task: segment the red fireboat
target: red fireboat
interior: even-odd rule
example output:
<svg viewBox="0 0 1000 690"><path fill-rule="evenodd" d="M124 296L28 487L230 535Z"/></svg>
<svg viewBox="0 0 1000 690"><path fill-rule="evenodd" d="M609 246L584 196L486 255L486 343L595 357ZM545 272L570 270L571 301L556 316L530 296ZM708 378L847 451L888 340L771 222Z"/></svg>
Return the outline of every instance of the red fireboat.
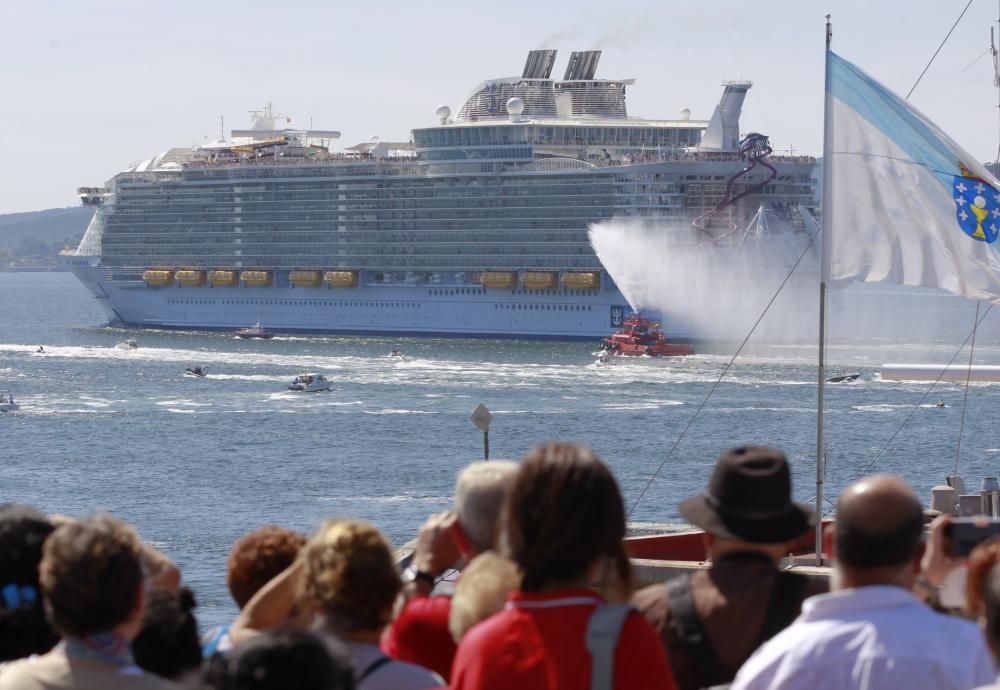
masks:
<svg viewBox="0 0 1000 690"><path fill-rule="evenodd" d="M625 319L622 329L603 339L601 343L601 349L606 350L610 355L641 356L646 355L655 357L666 356L682 356L694 354L694 349L688 345L669 343L659 325L636 314Z"/></svg>

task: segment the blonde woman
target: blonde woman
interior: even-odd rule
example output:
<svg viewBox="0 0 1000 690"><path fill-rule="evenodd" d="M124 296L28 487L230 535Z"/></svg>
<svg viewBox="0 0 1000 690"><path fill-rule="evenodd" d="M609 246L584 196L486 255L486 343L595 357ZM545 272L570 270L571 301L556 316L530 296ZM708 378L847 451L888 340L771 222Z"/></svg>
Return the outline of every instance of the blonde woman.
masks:
<svg viewBox="0 0 1000 690"><path fill-rule="evenodd" d="M231 633L237 642L259 631L285 627L309 625L325 636L334 638L346 647L353 661L358 690L421 690L443 686L443 680L423 667L391 659L380 651L378 644L384 630L391 620L394 603L402 588L390 545L378 530L366 523L354 520L328 520L307 543L292 566L259 591L244 608Z"/></svg>

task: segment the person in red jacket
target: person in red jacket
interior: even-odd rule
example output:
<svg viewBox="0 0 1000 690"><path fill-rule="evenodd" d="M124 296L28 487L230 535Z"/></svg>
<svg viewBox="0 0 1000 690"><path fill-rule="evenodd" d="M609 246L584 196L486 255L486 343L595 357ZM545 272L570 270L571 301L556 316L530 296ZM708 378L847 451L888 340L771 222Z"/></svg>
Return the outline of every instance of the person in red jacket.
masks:
<svg viewBox="0 0 1000 690"><path fill-rule="evenodd" d="M508 690L512 688L539 690L589 690L599 668L607 671L607 686L616 690L677 690L674 678L656 631L634 610L624 616L617 636L607 647L607 657L590 650L592 624L611 608L590 584L595 583L616 599L625 601L631 582L631 566L624 549L625 515L622 497L613 475L592 451L574 444L554 443L533 450L522 463L502 512L500 542L507 556L519 566L523 576L520 590L512 594L504 610L469 630L460 643L452 669L450 690Z"/></svg>
<svg viewBox="0 0 1000 690"><path fill-rule="evenodd" d="M500 510L517 470L517 464L509 461L496 460L469 464L458 474L455 490L455 511L432 515L420 529L411 565L403 572L405 604L384 637L381 645L384 652L393 658L422 665L448 680L456 648L448 626L452 597L445 587L434 588L438 577L457 562L468 563L475 556L494 547L497 526Z"/></svg>

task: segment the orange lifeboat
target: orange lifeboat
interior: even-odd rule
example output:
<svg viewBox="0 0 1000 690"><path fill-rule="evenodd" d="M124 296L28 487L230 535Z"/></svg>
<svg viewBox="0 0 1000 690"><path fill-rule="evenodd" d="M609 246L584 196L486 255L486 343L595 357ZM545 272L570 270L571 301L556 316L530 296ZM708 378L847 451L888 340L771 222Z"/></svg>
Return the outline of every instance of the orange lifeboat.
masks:
<svg viewBox="0 0 1000 690"><path fill-rule="evenodd" d="M240 280L248 287L266 287L272 285L272 275L271 271L261 270L249 270L240 272Z"/></svg>
<svg viewBox="0 0 1000 690"><path fill-rule="evenodd" d="M149 286L156 287L161 287L173 284L173 271L169 270L153 269L143 271L143 279Z"/></svg>
<svg viewBox="0 0 1000 690"><path fill-rule="evenodd" d="M321 283L321 272L317 270L292 270L289 275L289 281L294 285L298 287L318 287Z"/></svg>
<svg viewBox="0 0 1000 690"><path fill-rule="evenodd" d="M201 270L178 270L175 274L176 280L183 286L188 287L199 286L205 283L205 272Z"/></svg>
<svg viewBox="0 0 1000 690"><path fill-rule="evenodd" d="M208 272L208 278L213 286L235 286L238 280L236 271L230 270L214 270Z"/></svg>

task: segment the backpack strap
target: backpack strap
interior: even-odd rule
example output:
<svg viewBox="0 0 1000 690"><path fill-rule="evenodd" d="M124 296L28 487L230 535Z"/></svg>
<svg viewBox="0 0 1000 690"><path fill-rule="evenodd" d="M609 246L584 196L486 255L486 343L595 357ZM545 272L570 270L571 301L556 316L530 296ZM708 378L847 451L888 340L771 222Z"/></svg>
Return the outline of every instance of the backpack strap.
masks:
<svg viewBox="0 0 1000 690"><path fill-rule="evenodd" d="M686 574L668 581L667 586L671 624L683 642L700 676L703 686L721 685L732 681L733 677L725 668L707 638L700 618L694 606L691 584L691 574Z"/></svg>
<svg viewBox="0 0 1000 690"><path fill-rule="evenodd" d="M807 583L807 577L786 571L780 571L777 577L774 590L767 611L766 616L754 645L754 651L772 637L785 628L799 615Z"/></svg>
<svg viewBox="0 0 1000 690"><path fill-rule="evenodd" d="M628 605L601 604L595 607L589 618L586 633L586 648L590 652L592 662L590 690L614 690L614 654L617 647L624 622L632 610Z"/></svg>
<svg viewBox="0 0 1000 690"><path fill-rule="evenodd" d="M366 678L373 674L379 669L392 661L391 657L385 656L380 656L371 663L357 676L356 681L358 685Z"/></svg>

